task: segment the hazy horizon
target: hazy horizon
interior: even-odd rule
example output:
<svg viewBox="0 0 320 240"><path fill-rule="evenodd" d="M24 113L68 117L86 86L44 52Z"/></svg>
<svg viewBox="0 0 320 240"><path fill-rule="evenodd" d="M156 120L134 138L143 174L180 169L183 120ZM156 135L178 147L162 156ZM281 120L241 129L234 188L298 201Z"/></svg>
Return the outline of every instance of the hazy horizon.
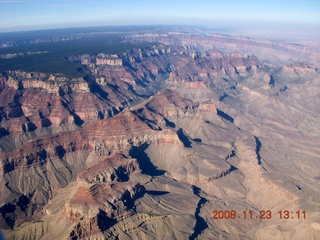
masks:
<svg viewBox="0 0 320 240"><path fill-rule="evenodd" d="M254 36L286 38L297 37L319 39L320 33L320 1L315 0L299 1L254 1L250 0L240 1L228 0L223 2L206 0L198 1L171 1L165 0L158 2L142 0L138 1L121 0L112 2L96 0L91 1L59 0L55 1L25 0L0 0L0 32L9 32L50 29L79 27L133 25L182 25L229 28L233 28L240 33Z"/></svg>

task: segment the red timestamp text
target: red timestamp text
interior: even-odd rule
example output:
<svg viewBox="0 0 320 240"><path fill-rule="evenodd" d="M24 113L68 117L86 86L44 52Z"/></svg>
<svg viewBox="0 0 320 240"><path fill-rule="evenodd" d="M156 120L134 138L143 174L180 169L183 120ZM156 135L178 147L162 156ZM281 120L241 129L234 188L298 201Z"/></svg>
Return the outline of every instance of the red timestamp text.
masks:
<svg viewBox="0 0 320 240"><path fill-rule="evenodd" d="M262 220L266 219L266 220L275 218L278 219L306 219L307 215L307 214L305 210L301 211L302 210L293 211L285 210L281 210L273 213L271 210L263 210L257 211L249 210L245 210L241 212L234 210L213 210L213 214L212 218L215 219L262 219Z"/></svg>

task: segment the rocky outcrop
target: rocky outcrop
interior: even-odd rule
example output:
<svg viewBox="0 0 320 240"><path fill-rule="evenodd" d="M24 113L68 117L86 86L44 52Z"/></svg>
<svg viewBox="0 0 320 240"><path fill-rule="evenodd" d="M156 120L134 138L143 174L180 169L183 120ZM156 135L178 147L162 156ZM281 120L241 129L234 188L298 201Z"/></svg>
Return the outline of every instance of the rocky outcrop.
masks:
<svg viewBox="0 0 320 240"><path fill-rule="evenodd" d="M40 73L30 73L19 71L8 71L8 78L7 85L15 89L15 90L22 89L40 89L44 90L48 93L58 95L61 91L68 93L68 91L77 92L90 92L90 90L87 82L80 78L72 79L68 79L64 77L57 77L53 75L46 74Z"/></svg>
<svg viewBox="0 0 320 240"><path fill-rule="evenodd" d="M30 139L50 132L50 134L76 128L86 124L94 120L107 118L113 116L121 111L126 106L130 105L131 98L133 98L133 93L124 92L122 95L108 88L107 92L102 89L91 79L76 78L70 79L56 75L40 73L30 73L19 71L9 71L1 76L0 96L3 100L0 105L1 113L1 129L10 134L11 142L11 150L18 146L18 142L24 143ZM22 133L27 133L27 136L18 141L14 140Z"/></svg>
<svg viewBox="0 0 320 240"><path fill-rule="evenodd" d="M123 66L122 59L120 59L117 55L101 54L103 53L99 54L98 54L96 58L96 64L99 65L104 65L119 66Z"/></svg>
<svg viewBox="0 0 320 240"><path fill-rule="evenodd" d="M216 99L210 99L206 101L205 101L201 103L200 103L199 107L199 111L206 112L210 112L215 113L217 112L217 108L216 105L218 102L218 100Z"/></svg>
<svg viewBox="0 0 320 240"><path fill-rule="evenodd" d="M8 71L0 74L0 225L8 239L123 239L128 238L189 239L237 239L258 238L265 239L275 236L285 240L291 237L315 239L319 232L317 209L319 205L317 185L319 176L317 159L320 153L318 149L319 75L316 65L294 62L282 67L263 62L255 56L262 54L272 55L283 52L291 56L301 50L299 46L264 40L256 42L247 38L171 31L173 32L129 34L122 38L128 43L144 42L136 47L113 55L106 53L65 57L69 61L75 62L86 75L82 78L68 78L58 74L32 73L20 71ZM285 209L289 211L306 210L308 219L277 219L279 211ZM223 211L232 209L238 213L235 219L212 219L212 210ZM271 209L273 213L272 219L260 220L259 211ZM242 214L245 209L252 210L255 215L252 219L244 219Z"/></svg>
<svg viewBox="0 0 320 240"><path fill-rule="evenodd" d="M133 34L126 37L135 41L142 41L140 40L151 42L158 42L169 45L175 45L178 43L184 46L200 46L205 47L208 49L212 48L213 43L218 50L225 52L236 51L241 51L242 54L255 52L259 59L285 64L288 60L293 59L296 61L311 61L315 64L319 64L319 55L317 52L316 47L309 46L302 44L289 43L280 41L276 42L271 40L261 39L251 39L247 37L239 36L234 36L222 34L215 34L211 33L203 34L192 34L179 32L179 34L173 33L166 33L166 35L147 33L140 35Z"/></svg>
<svg viewBox="0 0 320 240"><path fill-rule="evenodd" d="M132 108L133 112L141 119L147 122L151 126L156 130L158 126L164 128L170 127L173 128L175 127L175 123L179 118L189 114L194 114L199 107L199 103L194 103L187 99L181 97L176 91L169 90L165 90L160 92L143 103Z"/></svg>
<svg viewBox="0 0 320 240"><path fill-rule="evenodd" d="M186 87L192 88L196 88L205 87L205 82L196 82L200 80L207 81L210 79L215 79L218 77L224 77L227 75L238 75L242 77L248 75L250 69L256 69L262 66L258 59L253 56L242 55L238 53L234 53L229 55L216 57L212 58L210 54L209 55L205 55L190 63L184 67L178 70L176 70L170 73L170 78L175 84L179 84L180 80L184 80Z"/></svg>
<svg viewBox="0 0 320 240"><path fill-rule="evenodd" d="M87 169L78 175L77 179L78 185L78 189L71 199L65 204L64 213L67 218L78 223L70 234L70 237L87 237L104 232L109 227L118 222L130 217L133 213L131 208L135 198L139 197L143 193L144 189L140 184L130 181L130 175L139 172L139 165L135 159L129 159L119 153L109 158L105 159L99 162L95 165Z"/></svg>

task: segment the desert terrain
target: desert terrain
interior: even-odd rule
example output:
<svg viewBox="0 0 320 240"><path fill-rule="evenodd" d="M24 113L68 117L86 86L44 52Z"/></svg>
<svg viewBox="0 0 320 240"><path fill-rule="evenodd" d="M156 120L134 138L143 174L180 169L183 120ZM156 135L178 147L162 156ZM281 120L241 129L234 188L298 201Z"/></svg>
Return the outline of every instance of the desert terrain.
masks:
<svg viewBox="0 0 320 240"><path fill-rule="evenodd" d="M38 65L22 64L25 59L44 58L52 51L44 49L51 44L66 44L63 38L37 38L37 43L2 41L0 86L0 226L7 240L40 239L255 239L263 240L320 239L320 148L320 102L319 43L277 41L214 33L207 31L161 29L156 31L146 30L125 32L73 34L68 41L73 45L97 36L100 42L115 38L118 43L108 42L112 48L97 51L82 49L63 57L65 66L75 66L79 74L70 74L62 68L60 73L30 68ZM44 48L25 51L19 46L40 45Z"/></svg>

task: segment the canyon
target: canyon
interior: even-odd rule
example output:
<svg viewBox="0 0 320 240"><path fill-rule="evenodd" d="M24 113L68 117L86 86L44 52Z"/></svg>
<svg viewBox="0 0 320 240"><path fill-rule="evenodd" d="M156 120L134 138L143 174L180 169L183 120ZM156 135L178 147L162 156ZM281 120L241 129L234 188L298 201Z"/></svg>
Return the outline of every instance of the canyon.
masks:
<svg viewBox="0 0 320 240"><path fill-rule="evenodd" d="M317 239L320 234L320 192L318 188L320 176L319 146L320 138L320 92L319 53L316 46L219 34L171 30L149 31L119 33L120 45L133 46L117 52L90 52L65 56L63 62L77 65L83 76L70 76L61 72L54 73L9 69L0 73L0 227L7 239L244 239ZM213 210L237 212L235 218L221 217L213 219ZM279 211L290 211L290 217L281 220ZM273 215L267 219L261 217L261 211L270 211ZM253 217L244 217L243 211L253 211ZM36 42L51 42L55 40L34 38ZM21 59L23 54L5 55ZM297 211L305 211L307 216L296 215ZM77 35L72 35L69 40L78 39Z"/></svg>

